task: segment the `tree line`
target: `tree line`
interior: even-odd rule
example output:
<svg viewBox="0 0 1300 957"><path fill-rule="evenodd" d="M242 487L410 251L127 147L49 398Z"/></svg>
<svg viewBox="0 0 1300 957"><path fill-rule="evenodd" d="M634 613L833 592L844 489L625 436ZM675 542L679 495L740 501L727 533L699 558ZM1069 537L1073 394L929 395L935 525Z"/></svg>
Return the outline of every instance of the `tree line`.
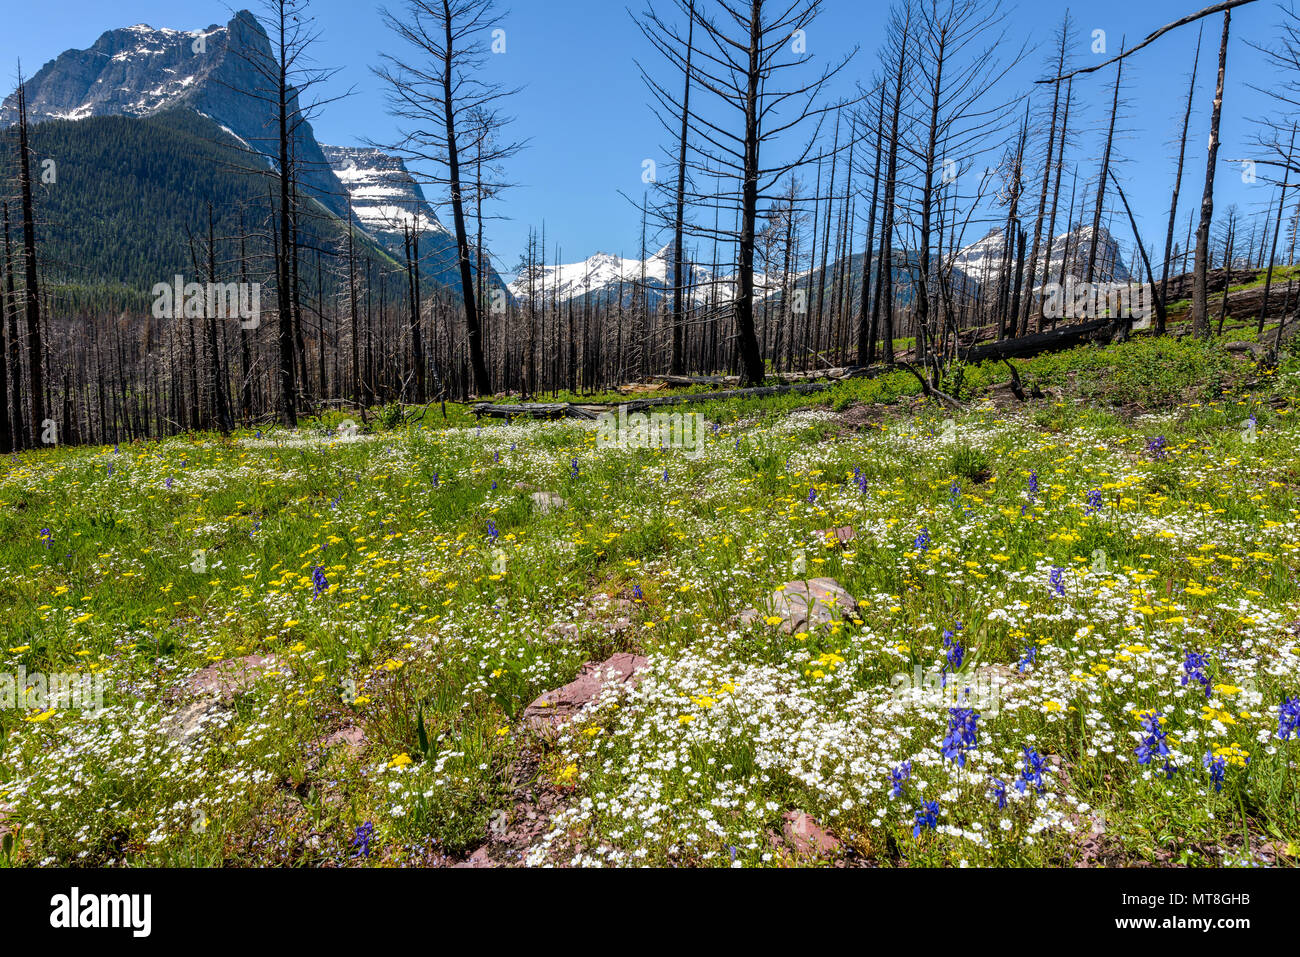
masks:
<svg viewBox="0 0 1300 957"><path fill-rule="evenodd" d="M1233 207L1216 219L1214 197L1233 10L1254 0L1229 0L1195 11L1105 58L1078 64L1086 43L1067 12L1045 51L1039 82L1020 90L1011 81L1033 53L1000 0L897 0L890 6L870 73L859 49L822 64L809 47L824 0L671 0L633 17L654 61L637 62L673 170L639 198L642 274L580 296L559 296L547 267L556 250L535 230L518 265L515 298L493 284L486 209L509 195L508 163L528 145L510 136L512 91L490 81L484 61L502 22L492 0L410 0L380 14L398 42L374 69L401 130L395 143L375 144L404 159L450 215L450 247L430 242L435 226L416 206L393 219L387 246L360 228L348 201L346 222L326 209L295 146L300 129L332 101L313 98L334 74L308 64L317 35L307 0L268 0L262 16L274 55L252 63L260 79L254 91L273 119L262 146L192 153L214 173L180 217L159 212L160 230L183 230L189 277L200 284L255 284L267 292L256 322L201 312L162 317L143 312L141 251L119 265L117 285L100 249L91 265L58 260L92 256L94 209L43 219L40 158L19 75L17 124L5 136L0 344L0 451L60 442L105 443L274 422L287 427L328 410L349 409L366 420L377 406L509 393L596 392L652 375L734 374L749 385L781 372L817 373L836 366L905 363L938 388L962 348L980 340L1024 337L1066 320L1048 313L1046 285L1071 278L1090 284L1129 275L1153 288L1156 334L1165 334L1176 293L1190 297L1190 332L1211 334L1213 293L1227 286L1242 267L1267 271L1259 320L1298 309L1289 274L1283 292L1273 293L1273 273L1294 260L1297 225L1294 110L1300 105L1300 18L1288 7L1271 43L1257 46L1279 77L1278 110L1258 122L1254 149L1272 199L1252 220ZM1220 23L1211 98L1201 35L1178 110L1168 216L1156 246L1144 242L1124 188L1120 137L1127 119L1126 66L1170 32ZM1200 100L1208 106L1209 136L1200 206L1188 208L1180 191L1195 163L1193 118ZM1126 263L1107 235L1126 228L1134 237ZM665 276L650 276L651 249L664 241Z"/></svg>

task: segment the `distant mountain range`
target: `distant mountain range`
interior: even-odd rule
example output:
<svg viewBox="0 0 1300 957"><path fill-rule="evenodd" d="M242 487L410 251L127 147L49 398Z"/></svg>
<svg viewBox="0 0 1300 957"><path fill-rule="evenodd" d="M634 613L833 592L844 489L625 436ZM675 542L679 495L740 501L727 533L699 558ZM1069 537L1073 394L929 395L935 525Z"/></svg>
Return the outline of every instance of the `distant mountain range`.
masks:
<svg viewBox="0 0 1300 957"><path fill-rule="evenodd" d="M953 257L953 264L978 284L996 280L1002 270L1006 246L1002 228L995 228L979 241L964 248ZM1039 275L1036 285L1056 281L1061 274L1062 263L1068 259L1067 274L1081 280L1086 273L1087 262L1091 252L1092 226L1081 226L1070 232L1058 235L1052 242L1049 265L1045 277ZM1122 258L1119 242L1102 226L1098 232L1098 245L1093 278L1098 282L1126 283L1132 278ZM1031 241L1027 243L1026 258L1032 249ZM1014 276L1015 264L1013 259L1010 269Z"/></svg>
<svg viewBox="0 0 1300 957"><path fill-rule="evenodd" d="M87 279L130 284L189 267L190 254L183 230L200 227L198 197L226 200L226 205L259 201L254 187L239 183L231 174L252 155L271 165L278 149L274 105L266 94L275 63L267 33L253 14L241 10L227 23L192 32L138 25L106 31L89 49L65 51L27 80L28 114L33 125L33 146L56 156L73 188L52 190L42 200L56 207L63 224L94 209L110 220L113 232L82 223L56 230L50 260L77 264ZM303 192L335 220L334 232L345 230L349 210L358 233L393 259L402 259L403 225L420 224L423 272L435 281L456 290L459 286L455 240L402 160L375 148L320 145L307 121L295 130L293 149L301 167ZM519 276L508 288L514 298L603 303L644 299L654 306L671 293L672 245L641 261L601 252L579 263L541 266ZM1005 251L1002 230L996 229L951 257L956 288L969 293L998 276ZM1070 274L1081 279L1090 246L1091 228L1082 227L1053 239L1049 281L1068 257ZM715 275L696 263L690 267L687 295L697 303L729 301L735 294L735 275ZM1097 280L1126 282L1129 278L1116 240L1103 228L1099 234ZM0 129L18 120L15 94L0 103ZM861 278L861 252L844 265L854 291ZM760 297L779 295L778 279L754 279ZM915 253L898 253L900 277L915 272ZM820 287L820 270L794 277L803 288ZM906 301L911 280L900 280L899 297ZM128 252L109 255L120 236ZM494 271L489 281L502 284Z"/></svg>
<svg viewBox="0 0 1300 957"><path fill-rule="evenodd" d="M508 287L518 301L533 297L543 301L615 302L621 297L626 305L644 294L653 307L672 292L672 247L671 243L643 261L600 252L582 262L534 268L532 275L522 274ZM982 284L996 280L1001 270L1004 247L1001 229L994 229L983 239L960 250L951 258L953 283L958 292L974 295ZM1085 273L1091 227L1082 227L1054 238L1048 281L1059 275L1062 262L1069 258L1069 274L1080 280ZM714 276L708 269L692 265L688 284L694 302L729 301L735 295L735 276L729 275ZM1099 232L1099 245L1095 277L1098 282L1127 282L1131 277L1121 258L1119 243L1104 227ZM916 252L893 251L898 300L908 302L918 266ZM841 265L848 278L850 295L859 295L863 256L860 252ZM779 295L780 277L756 273L755 285L761 297ZM821 267L791 277L796 286L818 292L821 282ZM828 274L836 267L827 265Z"/></svg>
<svg viewBox="0 0 1300 957"><path fill-rule="evenodd" d="M670 243L646 259L628 259L601 251L580 263L539 267L522 273L509 287L511 294L520 302L531 298L541 301L574 301L601 304L616 302L621 297L626 305L644 295L651 306L672 295L673 247ZM687 298L701 304L711 300L730 301L734 296L735 278L715 278L710 271L697 265L688 265ZM762 287L762 276L755 276L756 285Z"/></svg>
<svg viewBox="0 0 1300 957"><path fill-rule="evenodd" d="M189 32L139 25L106 31L88 50L67 50L26 81L28 114L31 124L121 118L143 124L165 118L141 129L158 133L156 149L169 149L165 132L177 113L195 114L202 122L184 122L186 128L225 149L242 148L273 163L278 150L275 109L266 92L275 68L267 32L250 12L241 10L227 23ZM302 192L344 225L350 197L357 228L396 258L401 258L401 224L418 221L424 229L420 244L424 270L434 281L459 289L455 240L441 222L402 160L375 149L324 146L317 142L310 123L302 121L294 132L293 149L301 170ZM77 164L77 155L59 157L60 164L99 183L80 184L86 194L146 191L158 185L122 177L124 169L137 165L131 157L106 155L101 151L95 163ZM188 251L159 249L159 273L188 262ZM16 93L0 104L0 128L17 122ZM197 184L211 178L212 170L195 168L192 181ZM175 210L188 208L184 197L175 197ZM76 135L63 134L64 145L75 146ZM148 233L156 224L140 222L137 228ZM141 202L156 210L168 204ZM207 164L212 157L197 156L196 162Z"/></svg>

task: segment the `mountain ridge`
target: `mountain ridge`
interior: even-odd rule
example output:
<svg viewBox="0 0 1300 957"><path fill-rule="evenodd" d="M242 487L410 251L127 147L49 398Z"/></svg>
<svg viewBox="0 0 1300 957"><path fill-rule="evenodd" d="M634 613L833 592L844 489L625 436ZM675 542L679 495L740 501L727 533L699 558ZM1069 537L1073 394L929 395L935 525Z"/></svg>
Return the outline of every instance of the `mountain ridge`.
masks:
<svg viewBox="0 0 1300 957"><path fill-rule="evenodd" d="M33 126L52 121L73 121L112 116L142 121L180 108L200 115L273 168L278 161L277 121L273 103L251 91L265 88L275 65L268 34L254 15L241 9L224 25L214 24L200 30L177 30L140 24L106 30L88 49L64 51L25 81L29 122ZM400 220L424 223L421 245L422 268L434 281L460 293L457 245L401 159L371 147L328 147L319 143L309 120L304 116L293 131L293 146L304 197L313 199L341 221L346 221L351 201L355 226L400 259L402 251ZM351 167L335 165L342 155L370 158L362 181L346 182L339 176ZM18 120L16 91L0 102L0 129L12 126ZM367 214L377 209L366 190L388 190L388 225ZM297 110L297 91L291 91L290 108ZM380 167L387 171L387 182L373 174ZM505 287L492 269L490 283Z"/></svg>

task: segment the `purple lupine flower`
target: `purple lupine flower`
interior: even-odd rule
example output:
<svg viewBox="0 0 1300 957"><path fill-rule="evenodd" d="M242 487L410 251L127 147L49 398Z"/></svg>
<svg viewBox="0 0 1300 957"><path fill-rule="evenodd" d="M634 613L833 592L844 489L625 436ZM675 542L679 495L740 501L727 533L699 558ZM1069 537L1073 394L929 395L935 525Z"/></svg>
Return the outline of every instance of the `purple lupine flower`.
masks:
<svg viewBox="0 0 1300 957"><path fill-rule="evenodd" d="M370 854L370 845L374 832L374 826L372 822L368 822L356 828L351 846L357 849L353 854L352 858L364 857L368 858Z"/></svg>
<svg viewBox="0 0 1300 957"><path fill-rule="evenodd" d="M964 767L967 752L977 746L977 723L979 719L978 713L969 708L949 708L950 715L948 731L941 745L944 758L956 762L959 767Z"/></svg>
<svg viewBox="0 0 1300 957"><path fill-rule="evenodd" d="M1210 653L1198 653L1188 649L1183 666L1183 675L1181 679L1181 686L1187 686L1193 681L1201 684L1208 700L1212 694L1212 687L1211 680L1205 670L1211 659Z"/></svg>
<svg viewBox="0 0 1300 957"><path fill-rule="evenodd" d="M1135 751L1139 765L1149 765L1154 757L1166 758L1164 769L1167 775L1172 776L1172 766L1167 759L1170 753L1167 742L1168 735L1162 728L1160 722L1162 715L1158 712L1151 711L1143 714L1141 722L1146 735L1139 746Z"/></svg>
<svg viewBox="0 0 1300 957"><path fill-rule="evenodd" d="M1225 778L1227 762L1223 756L1217 756L1207 752L1204 757L1203 763L1209 770L1216 792L1221 792Z"/></svg>
<svg viewBox="0 0 1300 957"><path fill-rule="evenodd" d="M922 802L922 807L915 811L915 824L913 832L913 838L919 837L923 828L933 830L937 828L937 817L939 810L937 802Z"/></svg>
<svg viewBox="0 0 1300 957"><path fill-rule="evenodd" d="M952 632L945 630L944 636L945 662L941 669L942 679L942 686L946 688L947 678L950 672L954 674L960 670L964 661L965 649L963 644L955 638Z"/></svg>
<svg viewBox="0 0 1300 957"><path fill-rule="evenodd" d="M1065 595L1066 591L1063 579L1065 568L1058 566L1053 566L1050 573L1049 584L1056 595L1061 596Z"/></svg>
<svg viewBox="0 0 1300 957"><path fill-rule="evenodd" d="M910 780L912 768L912 762L909 760L894 768L890 771L892 784L890 793L892 797L898 797L902 795L905 783Z"/></svg>
<svg viewBox="0 0 1300 957"><path fill-rule="evenodd" d="M1042 773L1045 769L1046 763L1044 758L1034 749L1023 747L1024 768L1016 782L1016 787L1021 793L1025 793L1032 786L1039 796L1045 792L1045 785L1042 779Z"/></svg>
<svg viewBox="0 0 1300 957"><path fill-rule="evenodd" d="M1279 719L1277 737L1282 740L1290 740L1293 735L1300 739L1300 696L1285 698L1279 708Z"/></svg>

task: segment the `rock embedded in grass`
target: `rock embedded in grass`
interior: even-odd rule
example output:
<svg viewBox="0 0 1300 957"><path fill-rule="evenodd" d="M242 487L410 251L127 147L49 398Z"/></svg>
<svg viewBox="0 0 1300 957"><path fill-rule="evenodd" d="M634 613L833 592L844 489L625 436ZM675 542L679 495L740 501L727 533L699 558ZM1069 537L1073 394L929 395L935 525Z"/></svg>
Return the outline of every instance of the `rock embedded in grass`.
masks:
<svg viewBox="0 0 1300 957"><path fill-rule="evenodd" d="M817 538L828 545L846 545L857 538L856 530L852 525L816 531Z"/></svg>
<svg viewBox="0 0 1300 957"><path fill-rule="evenodd" d="M814 858L838 854L842 846L839 840L827 831L810 815L805 812L790 811L784 814L783 837L799 857Z"/></svg>
<svg viewBox="0 0 1300 957"><path fill-rule="evenodd" d="M648 658L630 653L620 653L599 664L588 663L583 665L576 679L558 689L541 695L525 709L522 719L525 727L545 738L554 737L560 727L571 719L584 707L596 698L607 684L618 684L633 687L640 681L638 673L648 665Z"/></svg>
<svg viewBox="0 0 1300 957"><path fill-rule="evenodd" d="M190 703L164 718L161 724L162 731L169 737L181 743L186 743L198 736L212 719L230 711L218 699L204 698Z"/></svg>
<svg viewBox="0 0 1300 957"><path fill-rule="evenodd" d="M162 729L165 734L182 743L188 742L202 732L207 724L229 710L235 699L250 690L260 678L276 669L279 663L271 656L246 656L214 663L185 678L166 693L165 700L173 703L186 702L177 710L163 719Z"/></svg>
<svg viewBox="0 0 1300 957"><path fill-rule="evenodd" d="M834 579L818 578L809 580L787 582L761 603L759 608L746 609L740 616L741 623L748 626L772 617L781 618L780 629L788 634L827 625L837 619L857 617L857 600Z"/></svg>
<svg viewBox="0 0 1300 957"><path fill-rule="evenodd" d="M167 697L176 700L192 697L216 699L226 704L232 703L235 698L251 689L261 677L278 666L276 659L272 657L255 655L221 661L208 666L190 676L171 689Z"/></svg>
<svg viewBox="0 0 1300 957"><path fill-rule="evenodd" d="M540 491L531 493L530 498L538 512L544 515L554 510L564 508L567 504L565 499L555 493L544 491Z"/></svg>

